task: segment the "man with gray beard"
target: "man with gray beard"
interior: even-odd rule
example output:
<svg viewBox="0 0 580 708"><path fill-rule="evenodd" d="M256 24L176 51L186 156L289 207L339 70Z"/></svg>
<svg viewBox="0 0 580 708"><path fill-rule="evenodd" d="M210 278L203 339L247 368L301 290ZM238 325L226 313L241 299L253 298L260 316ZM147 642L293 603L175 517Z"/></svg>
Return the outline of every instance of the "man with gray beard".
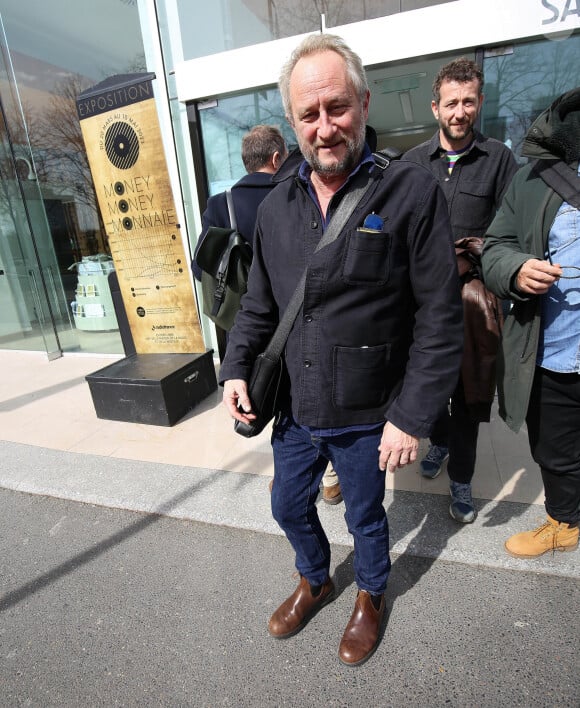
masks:
<svg viewBox="0 0 580 708"><path fill-rule="evenodd" d="M388 523L384 506L385 475L416 461L419 438L428 435L455 386L462 350L462 309L445 196L430 173L415 164L376 158L364 140L370 97L362 61L338 36L322 34L308 36L293 53L282 72L279 85L287 118L294 131L304 160L283 165L276 178L280 183L260 205L254 243L254 257L246 294L232 331L220 374L225 404L232 417L246 424L255 418L247 385L255 358L265 349L305 270L306 276L304 302L288 337L284 354L287 384L272 434L275 470L271 501L273 515L294 549L300 581L296 589L269 618L269 633L280 640L299 632L314 614L333 599L336 591L330 575L330 544L318 517L316 502L323 473L329 460L338 474L346 509L345 518L354 540L354 571L358 591L354 609L339 646L339 659L350 666L364 663L376 649L385 610L385 592L390 568ZM316 249L342 202L366 188L336 239Z"/></svg>

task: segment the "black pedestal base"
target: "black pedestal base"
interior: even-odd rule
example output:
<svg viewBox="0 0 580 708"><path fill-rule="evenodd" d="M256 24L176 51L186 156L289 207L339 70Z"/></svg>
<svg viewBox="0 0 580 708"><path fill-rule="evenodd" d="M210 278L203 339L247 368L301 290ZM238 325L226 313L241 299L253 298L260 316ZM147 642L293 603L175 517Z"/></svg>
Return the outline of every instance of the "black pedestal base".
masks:
<svg viewBox="0 0 580 708"><path fill-rule="evenodd" d="M86 376L98 418L163 426L172 426L205 398L218 388L213 360L213 350L200 354L134 354Z"/></svg>

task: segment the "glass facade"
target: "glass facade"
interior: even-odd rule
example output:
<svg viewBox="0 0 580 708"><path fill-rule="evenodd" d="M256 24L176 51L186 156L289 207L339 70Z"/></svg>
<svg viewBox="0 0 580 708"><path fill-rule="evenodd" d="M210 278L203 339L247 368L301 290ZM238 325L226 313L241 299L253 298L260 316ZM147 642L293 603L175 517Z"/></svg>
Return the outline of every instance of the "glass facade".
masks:
<svg viewBox="0 0 580 708"><path fill-rule="evenodd" d="M367 74L371 95L368 124L377 132L377 149L391 147L402 152L430 137L438 127L431 110L431 85L440 66L456 55L443 55L436 58L418 59L407 62L368 69ZM280 95L277 87L228 97L221 97L197 104L205 165L208 195L212 195L227 188L245 174L241 158L241 138L256 123L274 124L281 128L290 148L295 144L295 136L285 118Z"/></svg>
<svg viewBox="0 0 580 708"><path fill-rule="evenodd" d="M35 348L45 349L51 356L59 354L59 343L52 323L64 315L64 321L68 321L65 295L59 280L56 256L50 240L41 195L32 165L32 155L26 137L26 130L6 52L1 52L0 77L5 88L0 103L0 315L0 343L4 345L19 341L24 337L35 340ZM32 224L36 224L37 238L32 237Z"/></svg>
<svg viewBox="0 0 580 708"><path fill-rule="evenodd" d="M201 4L185 0L177 0L183 56L187 60L283 38L340 26L431 6L443 4L454 0L364 0L360 2L351 2L343 0L223 0L219 2Z"/></svg>
<svg viewBox="0 0 580 708"><path fill-rule="evenodd" d="M113 266L87 160L76 109L77 94L115 75L155 70L163 88L156 97L160 113L165 112L164 134L170 133L176 152L170 168L175 170L192 251L207 198L229 186L246 174L240 156L242 135L257 122L280 126L291 148L296 140L285 118L277 86L253 83L255 76L242 76L220 94L197 93L201 98L179 96L173 70L181 61L203 58L204 66L213 66L214 54L269 42L320 29L351 25L366 38L369 26L356 23L448 3L457 0L367 0L355 4L337 0L221 0L203 5L183 0L105 0L90 2L3 0L0 15L0 348L37 349L55 357L64 352L123 353L123 343L107 287ZM579 84L575 70L580 54L580 27L557 37L532 33L536 40L514 40L503 46L482 46L459 52L439 51L424 55L418 38L403 59L384 60L388 53L376 53L367 71L371 95L369 123L377 132L378 148L392 147L404 151L433 135L437 126L430 107L432 81L440 65L457 56L470 56L482 63L485 75L485 96L480 130L510 145L520 163L523 137L532 120L557 96ZM538 27L542 31L557 27L546 10ZM210 325L203 334L213 337Z"/></svg>
<svg viewBox="0 0 580 708"><path fill-rule="evenodd" d="M107 278L98 278L98 285L80 277L89 272L105 276L111 267L107 240L97 205L76 109L77 94L112 75L143 70L144 58L137 5L133 0L102 0L99 4L83 0L71 4L63 0L46 3L35 2L33 13L29 3L5 0L0 11L3 28L0 73L1 136L0 255L0 348L46 350L51 357L70 351L123 353L122 345Z"/></svg>
<svg viewBox="0 0 580 708"><path fill-rule="evenodd" d="M580 33L563 40L546 40L523 43L485 53L484 65L485 79L485 97L482 122L483 132L504 142L511 147L520 162L526 162L521 157L522 142L531 123L555 98L579 85L577 66L580 55Z"/></svg>
<svg viewBox="0 0 580 708"><path fill-rule="evenodd" d="M276 88L212 101L199 105L199 118L203 141L209 195L224 191L246 173L241 158L241 142L243 135L256 124L276 125L283 133L288 145L292 147L295 141L294 135L285 118L280 95Z"/></svg>
<svg viewBox="0 0 580 708"><path fill-rule="evenodd" d="M395 63L367 69L371 98L368 123L376 130L379 149L389 147L404 151L431 137L438 128L431 109L432 83L440 66L459 56L467 56L482 63L485 78L483 110L480 119L482 133L503 141L512 148L520 164L526 161L521 156L522 141L531 123L556 97L579 84L575 68L580 55L580 32L561 41L541 40L516 44L475 53L447 54ZM268 90L253 91L234 96L220 97L197 104L202 150L205 160L207 196L224 190L245 174L240 154L242 136L253 124L270 123L281 127L290 146L294 141L294 136L285 119L278 90L273 87Z"/></svg>

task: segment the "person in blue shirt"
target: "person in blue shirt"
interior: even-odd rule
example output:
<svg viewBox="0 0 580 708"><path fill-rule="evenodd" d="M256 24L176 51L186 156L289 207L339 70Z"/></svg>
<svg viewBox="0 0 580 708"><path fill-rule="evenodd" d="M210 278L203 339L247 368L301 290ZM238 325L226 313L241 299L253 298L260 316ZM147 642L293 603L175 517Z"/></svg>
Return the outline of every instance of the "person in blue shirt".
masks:
<svg viewBox="0 0 580 708"><path fill-rule="evenodd" d="M504 544L509 555L532 559L547 552L572 551L578 547L580 512L580 137L580 87L561 95L534 121L525 138L522 155L534 160L518 171L505 195L502 206L488 230L482 258L485 285L498 296L513 301L506 319L502 338L498 385L500 415L516 433L526 420L531 454L540 467L545 495L546 521L535 529L514 534Z"/></svg>

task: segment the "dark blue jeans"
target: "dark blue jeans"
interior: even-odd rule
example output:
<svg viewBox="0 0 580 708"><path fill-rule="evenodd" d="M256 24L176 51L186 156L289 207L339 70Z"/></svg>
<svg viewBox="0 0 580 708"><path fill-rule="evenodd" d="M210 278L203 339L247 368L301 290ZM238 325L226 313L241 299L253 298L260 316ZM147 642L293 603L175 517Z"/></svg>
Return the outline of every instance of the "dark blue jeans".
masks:
<svg viewBox="0 0 580 708"><path fill-rule="evenodd" d="M275 470L271 500L273 517L284 531L296 554L296 569L313 585L320 585L328 579L330 564L330 546L317 512L316 502L322 477L329 461L337 472L346 509L345 518L348 529L354 539L354 567L357 586L373 594L381 594L385 591L390 567L388 521L383 503L385 491L385 473L378 469L379 449L382 427L371 431L344 433L330 436L316 437L299 426L290 418L283 418L274 428L272 436Z"/></svg>

